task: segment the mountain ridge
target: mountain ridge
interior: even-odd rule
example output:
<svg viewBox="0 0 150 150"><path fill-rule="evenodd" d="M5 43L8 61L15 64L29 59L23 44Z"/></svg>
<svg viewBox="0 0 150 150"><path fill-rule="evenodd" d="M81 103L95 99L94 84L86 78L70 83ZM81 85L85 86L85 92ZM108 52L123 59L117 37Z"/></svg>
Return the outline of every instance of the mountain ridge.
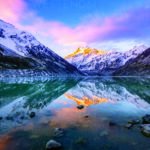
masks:
<svg viewBox="0 0 150 150"><path fill-rule="evenodd" d="M150 48L147 49L142 53L139 55L134 59L130 62L127 63L123 66L118 69L113 75L125 75L129 76L134 75L142 75L142 76L146 75L150 75Z"/></svg>
<svg viewBox="0 0 150 150"><path fill-rule="evenodd" d="M139 45L141 46L136 46L132 49L128 51L124 52L120 52L116 51L107 52L106 54L102 55L94 55L96 56L90 55L85 56L81 55L77 55L71 58L67 58L66 60L70 63L74 65L76 67L82 72L88 75L96 75L100 76L107 75L113 75L120 67L125 65L126 63L130 62L147 49L148 48L144 45Z"/></svg>
<svg viewBox="0 0 150 150"><path fill-rule="evenodd" d="M31 34L25 31L20 30L16 28L12 25L1 20L0 21L0 44L2 50L3 48L3 54L1 50L1 57L5 57L4 54L5 51L9 51L13 52L15 56L13 57L18 57L23 60L28 58L33 61L40 66L39 70L37 67L32 70L24 70L26 71L20 70L23 68L16 68L18 70L14 70L15 68L8 68L11 69L14 74L11 75L31 75L29 74L34 75L34 71L38 72L39 76L41 71L41 75L58 76L74 76L78 75L79 76L83 75L77 68L69 63L50 49L42 44L38 41L37 41L35 37ZM10 72L8 69L8 74L7 71L7 66L6 68L1 66L0 75L0 76L4 76L7 74L9 77ZM1 59L1 63L5 64L4 60L3 58L3 63ZM11 58L8 59L13 59L11 55ZM24 69L28 69L30 68L26 68Z"/></svg>
<svg viewBox="0 0 150 150"><path fill-rule="evenodd" d="M66 59L77 56L77 55L81 55L85 56L90 55L95 55L93 56L98 55L103 55L107 53L107 51L102 50L104 51L100 51L94 48L92 49L88 47L79 47L76 51L69 55L65 56L65 60Z"/></svg>

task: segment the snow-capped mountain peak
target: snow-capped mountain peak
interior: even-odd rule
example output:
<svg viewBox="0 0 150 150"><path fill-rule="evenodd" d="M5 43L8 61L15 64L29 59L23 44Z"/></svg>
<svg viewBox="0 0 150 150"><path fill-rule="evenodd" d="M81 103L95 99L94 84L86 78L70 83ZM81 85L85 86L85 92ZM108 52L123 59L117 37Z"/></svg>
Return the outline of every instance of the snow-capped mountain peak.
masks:
<svg viewBox="0 0 150 150"><path fill-rule="evenodd" d="M124 53L127 55L128 55L128 56L141 54L142 52L148 48L148 47L144 45L139 45L141 46L134 46L133 49L130 50Z"/></svg>
<svg viewBox="0 0 150 150"><path fill-rule="evenodd" d="M111 75L120 67L124 65L128 62L135 58L144 51L144 50L148 48L144 45L139 45L141 46L136 46L132 49L126 52L122 52L114 51L114 50L109 52L101 51L104 53L100 54L92 55L90 54L86 55L80 54L76 55L77 50L72 54L67 56L66 59L67 61L75 66L81 71L88 74L93 75ZM98 49L97 51L99 52Z"/></svg>
<svg viewBox="0 0 150 150"><path fill-rule="evenodd" d="M66 56L65 59L72 58L70 57L75 57L79 55L88 56L89 55L94 56L99 55L103 55L107 53L107 51L102 50L104 51L100 51L94 48L93 49L88 47L79 47L76 51L71 54Z"/></svg>
<svg viewBox="0 0 150 150"><path fill-rule="evenodd" d="M37 63L41 65L40 71L39 69L38 72L42 72L43 69L47 74L52 75L52 74L59 75L72 75L75 73L76 75L76 73L81 75L82 73L77 70L74 66L70 64L65 60L59 56L50 49L42 44L38 41L36 39L33 35L25 31L20 30L16 28L12 25L1 20L0 21L0 45L4 46L5 48L1 47L2 51L0 49L0 57L2 57L4 61L4 51L8 50L8 49L15 53L16 53L16 57L20 57L19 61L20 59L24 59L22 57L30 58L34 59ZM1 65L0 67L1 69Z"/></svg>
<svg viewBox="0 0 150 150"><path fill-rule="evenodd" d="M9 48L10 49L14 50L14 51L20 55L25 56L26 56L28 52L25 50L25 46L27 46L31 47L31 45L38 45L41 43L37 41L34 36L29 33L25 31L22 31L16 28L12 25L1 20L0 21L0 44L2 44Z"/></svg>

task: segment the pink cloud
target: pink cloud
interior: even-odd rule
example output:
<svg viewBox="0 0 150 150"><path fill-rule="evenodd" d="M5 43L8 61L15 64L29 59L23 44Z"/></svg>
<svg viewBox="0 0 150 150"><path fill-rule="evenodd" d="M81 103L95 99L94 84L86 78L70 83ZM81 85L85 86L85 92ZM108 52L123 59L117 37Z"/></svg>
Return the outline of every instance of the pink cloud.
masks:
<svg viewBox="0 0 150 150"><path fill-rule="evenodd" d="M26 29L29 30L34 33L38 33L37 32L41 35L54 40L55 44L58 44L62 46L74 46L87 45L93 42L100 42L115 39L125 39L145 37L147 32L150 31L150 28L146 28L150 26L150 13L149 15L150 9L142 8L141 8L140 9L136 9L125 14L121 16L110 16L103 19L92 19L91 21L84 23L82 23L73 28L66 25L60 22L56 22L46 21L40 18L36 17L34 19L34 23L30 26L26 26Z"/></svg>
<svg viewBox="0 0 150 150"><path fill-rule="evenodd" d="M27 5L24 0L0 0L1 5L0 6L0 19L4 20L16 25L19 27L32 33L35 35L38 35L42 37L46 37L48 42L49 39L53 40L56 45L67 46L74 46L87 45L94 42L98 42L117 39L133 38L146 37L150 30L149 25L150 27L150 8L143 8L135 9L121 16L113 15L102 19L101 17L97 17L83 23L79 23L76 27L73 28L64 24L60 22L54 21L47 21L42 18L38 16L32 11L30 11L27 7ZM21 23L23 19L27 19L27 22L29 22L29 17L31 21L30 25L26 25L22 24Z"/></svg>
<svg viewBox="0 0 150 150"><path fill-rule="evenodd" d="M54 39L55 43L64 46L82 45L86 45L89 42L91 42L95 40L97 38L101 38L101 39L110 32L114 30L116 27L113 21L109 18L110 19L105 19L103 23L101 24L99 24L99 22L92 21L87 24L80 24L74 28L72 28L59 22L44 21L44 20L40 18L36 18L33 24L29 26L24 26L25 29L30 31L35 34L38 32L40 35L48 37Z"/></svg>
<svg viewBox="0 0 150 150"><path fill-rule="evenodd" d="M102 23L101 22L92 20L91 22L85 23L80 24L74 28L72 28L59 22L44 21L44 20L40 18L36 18L36 20L33 25L27 26L26 25L26 29L34 33L37 33L37 31L40 35L48 37L54 39L55 43L64 46L70 46L81 45L85 45L98 39L101 40L102 40L108 37L110 33L111 33L119 29L120 28L117 24L117 23L122 21L125 17L124 16L116 19L112 17L106 18L104 19Z"/></svg>
<svg viewBox="0 0 150 150"><path fill-rule="evenodd" d="M11 23L15 23L14 24L18 23L22 16L25 6L25 2L22 0L0 0L0 19L7 21Z"/></svg>
<svg viewBox="0 0 150 150"><path fill-rule="evenodd" d="M65 25L58 22L54 24L49 23L47 27L47 31L51 37L55 40L55 42L61 45L66 46L83 43L87 43L88 44L94 42L99 42L118 39L123 39L121 40L128 39L143 39L147 37L150 30L149 25L150 27L150 8L140 8L128 12L121 16L111 16L107 17L102 20L98 19L96 19L96 21L92 20L88 22L80 24L74 28Z"/></svg>

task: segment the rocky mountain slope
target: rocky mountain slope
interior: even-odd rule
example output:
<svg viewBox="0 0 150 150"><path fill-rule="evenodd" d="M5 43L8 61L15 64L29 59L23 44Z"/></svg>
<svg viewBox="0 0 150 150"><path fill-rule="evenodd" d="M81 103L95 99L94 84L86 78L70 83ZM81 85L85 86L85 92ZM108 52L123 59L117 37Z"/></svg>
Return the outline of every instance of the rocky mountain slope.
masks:
<svg viewBox="0 0 150 150"><path fill-rule="evenodd" d="M0 69L4 69L2 68L9 69L30 69L40 66L40 64L39 64L33 59L28 57L24 57L17 54L11 50L0 44Z"/></svg>
<svg viewBox="0 0 150 150"><path fill-rule="evenodd" d="M100 53L90 53L86 55L83 53L85 52L77 54L70 57L66 57L66 59L67 61L75 66L81 71L89 75L113 75L120 67L125 65L125 64L130 62L145 50L147 47L143 45L135 47L129 51L125 52L121 52L113 51L110 52L100 51ZM86 51L86 48L85 49Z"/></svg>
<svg viewBox="0 0 150 150"><path fill-rule="evenodd" d="M115 75L121 75L130 76L134 75L136 76L143 75L141 76L150 75L150 48L149 48L147 49L143 52L143 53L139 55L134 59L131 61L127 63L123 66L118 69L114 74Z"/></svg>
<svg viewBox="0 0 150 150"><path fill-rule="evenodd" d="M12 25L1 20L0 21L0 72L0 76L8 76L13 75L18 76L23 75L21 76L30 75L40 75L61 76L71 76L82 75L82 73L75 67L59 56L51 50L36 40L36 38L29 33L19 30Z"/></svg>

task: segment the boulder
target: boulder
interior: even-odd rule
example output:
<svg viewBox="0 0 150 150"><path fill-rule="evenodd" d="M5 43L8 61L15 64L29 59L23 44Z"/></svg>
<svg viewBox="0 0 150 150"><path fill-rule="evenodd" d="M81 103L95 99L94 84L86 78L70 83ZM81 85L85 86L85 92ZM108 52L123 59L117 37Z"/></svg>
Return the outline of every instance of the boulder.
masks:
<svg viewBox="0 0 150 150"><path fill-rule="evenodd" d="M6 119L9 120L13 121L15 119L11 116L7 116Z"/></svg>
<svg viewBox="0 0 150 150"><path fill-rule="evenodd" d="M147 124L142 126L142 131L143 135L148 136L146 137L150 137L150 124Z"/></svg>
<svg viewBox="0 0 150 150"><path fill-rule="evenodd" d="M114 122L109 122L109 126L115 126L118 125Z"/></svg>
<svg viewBox="0 0 150 150"><path fill-rule="evenodd" d="M83 117L87 118L90 116L86 115Z"/></svg>
<svg viewBox="0 0 150 150"><path fill-rule="evenodd" d="M128 123L133 125L141 123L140 122L140 120L129 120Z"/></svg>
<svg viewBox="0 0 150 150"><path fill-rule="evenodd" d="M144 125L145 124L150 123L150 115L148 114L146 114L146 115L142 117Z"/></svg>
<svg viewBox="0 0 150 150"><path fill-rule="evenodd" d="M130 129L133 125L134 124L129 124L125 125L126 128Z"/></svg>
<svg viewBox="0 0 150 150"><path fill-rule="evenodd" d="M62 146L62 145L54 140L51 140L47 142L46 146L46 150L56 150L61 148Z"/></svg>
<svg viewBox="0 0 150 150"><path fill-rule="evenodd" d="M35 116L35 112L31 112L29 116L30 116L30 118L36 117Z"/></svg>
<svg viewBox="0 0 150 150"><path fill-rule="evenodd" d="M79 109L83 109L84 107L84 105L80 105L76 107Z"/></svg>
<svg viewBox="0 0 150 150"><path fill-rule="evenodd" d="M59 128L55 128L54 135L54 137L59 137L63 136L63 129Z"/></svg>
<svg viewBox="0 0 150 150"><path fill-rule="evenodd" d="M110 135L109 134L108 131L102 131L100 134L101 137L106 136Z"/></svg>
<svg viewBox="0 0 150 150"><path fill-rule="evenodd" d="M21 116L20 119L23 120L24 118L24 116Z"/></svg>

